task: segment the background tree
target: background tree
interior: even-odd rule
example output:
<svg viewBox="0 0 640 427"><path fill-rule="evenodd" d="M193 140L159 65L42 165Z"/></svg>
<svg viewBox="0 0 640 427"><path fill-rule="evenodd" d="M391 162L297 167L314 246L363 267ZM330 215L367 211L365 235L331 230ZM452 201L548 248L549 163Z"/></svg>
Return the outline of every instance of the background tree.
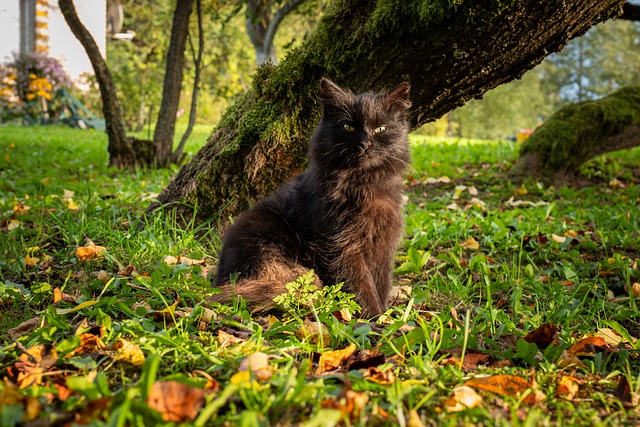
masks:
<svg viewBox="0 0 640 427"><path fill-rule="evenodd" d="M623 2L619 0L598 1L590 0L512 2L486 2L469 0L453 5L435 0L389 0L374 3L362 0L346 0L332 3L321 21L301 46L292 52L277 67L265 66L256 74L251 90L227 111L203 148L159 196L159 202L149 209L178 202L178 213L188 217L194 212L187 205L198 205L198 212L205 219L219 214L224 219L246 208L248 201L271 191L279 183L304 167L306 141L320 114L316 97L318 79L324 75L336 79L339 84L358 90L374 90L393 85L402 80L410 80L413 86L410 122L414 128L434 119L501 84L518 77L541 61L550 52L556 51L595 24L620 13Z"/></svg>

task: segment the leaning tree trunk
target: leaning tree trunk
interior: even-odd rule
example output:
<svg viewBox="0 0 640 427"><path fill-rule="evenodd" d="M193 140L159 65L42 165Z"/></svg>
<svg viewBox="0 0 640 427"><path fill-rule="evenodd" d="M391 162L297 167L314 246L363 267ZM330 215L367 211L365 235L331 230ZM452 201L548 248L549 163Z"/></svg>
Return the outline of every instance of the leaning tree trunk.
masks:
<svg viewBox="0 0 640 427"><path fill-rule="evenodd" d="M172 159L173 140L175 131L176 116L179 104L185 58L184 54L189 27L189 21L193 8L194 0L177 0L174 14L169 48L167 53L162 100L153 139L156 158L158 166L165 167L171 163Z"/></svg>
<svg viewBox="0 0 640 427"><path fill-rule="evenodd" d="M520 150L520 156L510 173L511 178L518 179L526 177L560 185L572 178L582 164L595 156L609 152L640 146L640 87L629 87L620 90L600 100L579 102L564 107L554 114L523 143Z"/></svg>
<svg viewBox="0 0 640 427"><path fill-rule="evenodd" d="M451 110L501 84L517 78L543 60L549 53L560 50L569 40L582 34L592 26L621 12L623 0L504 0L500 1L468 0L457 2L438 0L344 0L332 2L312 34L277 67L263 66L254 78L252 89L228 109L206 144L165 189L149 212L162 205L175 207L179 216L190 218L195 211L200 219L220 218L222 222L246 208L249 202L272 191L278 184L305 167L306 159L306 142L320 115L317 93L319 77L326 76L357 91L376 90L409 80L412 86L410 121L413 127L435 120Z"/></svg>
<svg viewBox="0 0 640 427"><path fill-rule="evenodd" d="M125 127L121 112L121 106L117 97L116 89L105 61L101 54L97 45L89 32L80 20L72 0L59 0L58 5L66 21L72 32L82 45L86 52L93 67L99 86L103 105L102 109L106 124L106 129L108 136L108 149L110 156L109 165L121 168L133 168L136 164L136 154L130 140L126 135Z"/></svg>

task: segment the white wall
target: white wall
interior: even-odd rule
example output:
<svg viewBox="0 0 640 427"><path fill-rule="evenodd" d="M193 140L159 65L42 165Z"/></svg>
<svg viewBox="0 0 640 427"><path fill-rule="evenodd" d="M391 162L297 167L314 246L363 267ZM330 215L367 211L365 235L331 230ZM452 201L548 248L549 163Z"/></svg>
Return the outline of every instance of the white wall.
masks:
<svg viewBox="0 0 640 427"><path fill-rule="evenodd" d="M93 74L93 70L89 60L82 46L77 40L68 27L57 5L57 0L48 0L49 8L48 13L49 55L60 60L72 79L76 80L83 73L88 72ZM6 62L12 59L12 52L18 52L20 44L20 31L19 0L0 0L0 62ZM73 0L80 19L92 34L104 57L106 53L106 0Z"/></svg>
<svg viewBox="0 0 640 427"><path fill-rule="evenodd" d="M0 63L4 63L13 59L12 52L18 52L20 45L20 38L19 29L20 25L19 12L19 0L0 0Z"/></svg>

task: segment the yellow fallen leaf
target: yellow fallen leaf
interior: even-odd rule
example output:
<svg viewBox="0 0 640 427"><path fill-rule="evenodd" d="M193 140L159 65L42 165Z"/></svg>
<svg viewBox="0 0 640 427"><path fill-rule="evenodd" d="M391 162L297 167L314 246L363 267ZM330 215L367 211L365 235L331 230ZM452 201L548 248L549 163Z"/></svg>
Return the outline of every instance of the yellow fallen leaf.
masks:
<svg viewBox="0 0 640 427"><path fill-rule="evenodd" d="M407 422L407 427L425 427L425 426L420 417L420 416L416 410L411 410L409 414L409 419Z"/></svg>
<svg viewBox="0 0 640 427"><path fill-rule="evenodd" d="M635 282L629 287L626 283L624 287L627 292L629 292L630 295L634 297L640 297L640 283L636 282Z"/></svg>
<svg viewBox="0 0 640 427"><path fill-rule="evenodd" d="M315 374L320 374L324 372L334 370L340 367L341 364L354 353L356 349L356 345L352 343L347 347L341 350L334 350L325 352L321 354L317 369Z"/></svg>
<svg viewBox="0 0 640 427"><path fill-rule="evenodd" d="M24 261L26 266L36 266L39 261L39 258L35 257L32 257L28 255L25 255Z"/></svg>
<svg viewBox="0 0 640 427"><path fill-rule="evenodd" d="M25 206L23 202L21 202L14 205L13 210L16 215L22 215L26 213L27 211L31 209L31 207L26 205Z"/></svg>
<svg viewBox="0 0 640 427"><path fill-rule="evenodd" d="M514 195L519 196L526 195L528 192L524 184L519 188L514 188L513 193Z"/></svg>
<svg viewBox="0 0 640 427"><path fill-rule="evenodd" d="M474 239L473 237L470 237L464 242L458 245L466 249L472 250L476 250L480 248L479 242Z"/></svg>
<svg viewBox="0 0 640 427"><path fill-rule="evenodd" d="M572 230L569 230L564 233L564 236L569 237L571 237L575 239L578 239L578 233L576 231Z"/></svg>
<svg viewBox="0 0 640 427"><path fill-rule="evenodd" d="M63 189L63 193L62 198L65 199L73 198L73 197L75 194L75 192L70 190Z"/></svg>
<svg viewBox="0 0 640 427"><path fill-rule="evenodd" d="M16 219L10 219L7 224L7 229L10 231L19 227L20 225L20 221Z"/></svg>
<svg viewBox="0 0 640 427"><path fill-rule="evenodd" d="M81 208L72 200L74 199L71 198L64 200L65 206L68 210L76 211L74 210L78 210Z"/></svg>
<svg viewBox="0 0 640 427"><path fill-rule="evenodd" d="M445 401L444 405L447 412L459 412L469 408L473 408L479 405L482 401L482 397L472 388L468 386L462 385L454 389L451 397Z"/></svg>
<svg viewBox="0 0 640 427"><path fill-rule="evenodd" d="M102 258L106 249L105 247L99 246L90 241L86 246L76 248L75 256L81 261L89 261L93 260L97 258Z"/></svg>
<svg viewBox="0 0 640 427"><path fill-rule="evenodd" d="M145 361L145 357L143 353L138 345L131 342L120 337L113 345L110 349L117 352L113 358L116 361L122 361L130 364L136 366L141 366Z"/></svg>
<svg viewBox="0 0 640 427"><path fill-rule="evenodd" d="M563 243L566 241L567 237L563 236L555 235L557 234L552 234L552 238L555 242L559 243Z"/></svg>

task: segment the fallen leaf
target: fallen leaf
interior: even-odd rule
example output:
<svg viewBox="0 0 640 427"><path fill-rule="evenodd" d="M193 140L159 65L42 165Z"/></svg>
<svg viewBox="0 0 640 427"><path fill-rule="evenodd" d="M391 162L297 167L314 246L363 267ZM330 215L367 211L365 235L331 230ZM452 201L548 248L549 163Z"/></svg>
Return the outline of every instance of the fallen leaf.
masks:
<svg viewBox="0 0 640 427"><path fill-rule="evenodd" d="M513 194L517 196L519 196L526 195L528 192L524 184L519 188L514 188L513 190Z"/></svg>
<svg viewBox="0 0 640 427"><path fill-rule="evenodd" d="M614 396L618 398L626 409L631 409L638 405L638 397L632 392L631 387L628 380L625 376L621 376L617 386L614 392Z"/></svg>
<svg viewBox="0 0 640 427"><path fill-rule="evenodd" d="M474 377L464 383L464 385L478 389L490 391L502 395L515 395L531 388L531 383L526 379L519 376L507 374L501 374L497 375L480 377Z"/></svg>
<svg viewBox="0 0 640 427"><path fill-rule="evenodd" d="M409 419L407 422L407 427L425 427L425 426L420 417L420 416L416 410L410 410L409 415Z"/></svg>
<svg viewBox="0 0 640 427"><path fill-rule="evenodd" d="M7 230L10 231L19 227L20 225L20 221L16 219L10 219L7 224Z"/></svg>
<svg viewBox="0 0 640 427"><path fill-rule="evenodd" d="M634 282L629 288L628 284L625 284L624 288L626 292L628 292L631 296L636 297L640 297L640 283L636 282Z"/></svg>
<svg viewBox="0 0 640 427"><path fill-rule="evenodd" d="M21 418L22 423L18 425L27 425L25 423L36 420L39 416L41 412L41 405L37 397L23 395L14 384L8 381L2 381L0 384L0 401L3 407L10 406L18 406L23 409L24 413ZM3 421L7 421L10 417L4 418L3 416ZM14 425L12 423L6 425Z"/></svg>
<svg viewBox="0 0 640 427"><path fill-rule="evenodd" d="M262 352L255 352L246 358L242 361L239 367L239 371L250 371L254 376L260 380L265 381L269 380L271 378L272 374L269 364L269 356Z"/></svg>
<svg viewBox="0 0 640 427"><path fill-rule="evenodd" d="M563 375L558 383L556 391L556 396L561 397L569 401L573 400L579 390L579 385L581 381L573 377Z"/></svg>
<svg viewBox="0 0 640 427"><path fill-rule="evenodd" d="M482 401L482 397L472 388L466 385L462 385L454 389L451 396L445 401L444 405L447 412L459 412L469 408L473 408L479 405Z"/></svg>
<svg viewBox="0 0 640 427"><path fill-rule="evenodd" d="M143 365L145 361L145 357L143 353L138 345L131 342L122 338L120 338L112 345L111 350L116 352L115 357L114 355L113 360L118 361L122 361L130 364L135 366L139 366Z"/></svg>
<svg viewBox="0 0 640 427"><path fill-rule="evenodd" d="M476 241L473 237L469 237L464 243L461 243L458 245L466 249L472 250L476 250L480 248L479 242Z"/></svg>
<svg viewBox="0 0 640 427"><path fill-rule="evenodd" d="M16 384L20 390L33 385L38 385L42 384L43 375L47 371L55 364L58 359L56 351L48 345L38 344L24 351L19 357L13 368L17 369Z"/></svg>
<svg viewBox="0 0 640 427"><path fill-rule="evenodd" d="M565 350L561 355L557 363L560 368L566 368L574 366L574 365L582 368L586 368L586 366L576 355Z"/></svg>
<svg viewBox="0 0 640 427"><path fill-rule="evenodd" d="M347 347L341 350L328 351L321 354L317 369L315 374L320 374L324 372L334 370L340 367L341 364L353 354L356 349L356 345L352 343Z"/></svg>
<svg viewBox="0 0 640 427"><path fill-rule="evenodd" d="M13 210L15 215L24 215L27 211L31 209L31 207L26 205L22 202L20 202L15 205L14 204Z"/></svg>
<svg viewBox="0 0 640 427"><path fill-rule="evenodd" d="M15 341L18 338L26 333L30 332L40 327L41 321L41 317L36 317L29 320L23 322L17 326L8 330L7 329L7 334L11 340Z"/></svg>
<svg viewBox="0 0 640 427"><path fill-rule="evenodd" d="M360 418L360 414L368 402L368 398L367 394L358 392L349 389L343 391L339 396L332 398L325 399L321 403L322 408L331 409L337 409L341 411L342 418L348 416L352 422Z"/></svg>
<svg viewBox="0 0 640 427"><path fill-rule="evenodd" d="M477 353L466 353L462 362L462 369L466 371L475 368L479 365L488 363L491 356L487 354ZM460 365L460 360L456 357L450 357L440 362L444 365Z"/></svg>
<svg viewBox="0 0 640 427"><path fill-rule="evenodd" d="M348 370L368 369L370 367L376 367L386 362L386 356L376 350L364 350L362 351L358 351L351 355L347 360L345 364Z"/></svg>
<svg viewBox="0 0 640 427"><path fill-rule="evenodd" d="M571 237L575 239L578 239L578 233L573 230L569 230L564 233L564 236L569 237Z"/></svg>
<svg viewBox="0 0 640 427"><path fill-rule="evenodd" d="M235 344L244 343L246 340L237 337L222 330L218 330L218 341L220 346L223 347L227 347Z"/></svg>
<svg viewBox="0 0 640 427"><path fill-rule="evenodd" d="M295 333L297 338L301 340L305 340L311 344L319 344L322 338L322 343L328 344L330 341L330 335L327 327L322 323L316 322L309 319L305 318L303 323L299 329Z"/></svg>
<svg viewBox="0 0 640 427"><path fill-rule="evenodd" d="M566 241L567 237L563 236L559 236L555 234L552 234L552 240L553 240L558 243L563 243Z"/></svg>
<svg viewBox="0 0 640 427"><path fill-rule="evenodd" d="M90 354L106 354L106 350L107 348L100 337L94 334L88 333L84 333L79 335L81 342L79 346L74 350L69 353L64 357L70 358L76 355Z"/></svg>
<svg viewBox="0 0 640 427"><path fill-rule="evenodd" d="M376 383L381 384L393 384L396 380L394 372L390 369L382 371L377 367L369 367L364 373L363 378Z"/></svg>
<svg viewBox="0 0 640 427"><path fill-rule="evenodd" d="M175 257L175 256L168 255L164 257L164 262L168 265L172 265L183 264L183 263L189 266L196 265L203 265L207 264L205 260L197 260L193 259L183 256L179 256Z"/></svg>
<svg viewBox="0 0 640 427"><path fill-rule="evenodd" d="M73 200L72 198L69 198L64 200L65 205L66 209L74 211L79 210L80 208Z"/></svg>
<svg viewBox="0 0 640 427"><path fill-rule="evenodd" d="M590 336L580 340L573 345L566 351L577 356L588 356L592 357L595 356L595 353L601 352L606 349L610 348L605 339L599 336Z"/></svg>
<svg viewBox="0 0 640 427"><path fill-rule="evenodd" d="M523 339L530 343L535 343L539 349L543 350L547 348L550 344L559 342L558 332L559 332L558 328L552 323L546 323L541 325L537 328L526 335Z"/></svg>
<svg viewBox="0 0 640 427"><path fill-rule="evenodd" d="M619 333L612 329L608 328L601 328L596 332L596 336L602 337L609 346L613 348L616 348L620 346L620 344L630 342L626 338L622 337Z"/></svg>
<svg viewBox="0 0 640 427"><path fill-rule="evenodd" d="M36 266L39 260L40 259L36 257L32 257L28 255L25 255L24 261L26 266L30 266L32 267Z"/></svg>
<svg viewBox="0 0 640 427"><path fill-rule="evenodd" d="M204 390L197 388L175 381L156 381L151 388L147 401L148 406L161 414L164 421L169 422L185 422L194 420L205 403L204 394Z"/></svg>
<svg viewBox="0 0 640 427"><path fill-rule="evenodd" d="M89 261L93 260L97 258L102 258L106 249L105 247L95 245L91 240L87 245L82 247L78 247L75 252L75 256L81 261Z"/></svg>

